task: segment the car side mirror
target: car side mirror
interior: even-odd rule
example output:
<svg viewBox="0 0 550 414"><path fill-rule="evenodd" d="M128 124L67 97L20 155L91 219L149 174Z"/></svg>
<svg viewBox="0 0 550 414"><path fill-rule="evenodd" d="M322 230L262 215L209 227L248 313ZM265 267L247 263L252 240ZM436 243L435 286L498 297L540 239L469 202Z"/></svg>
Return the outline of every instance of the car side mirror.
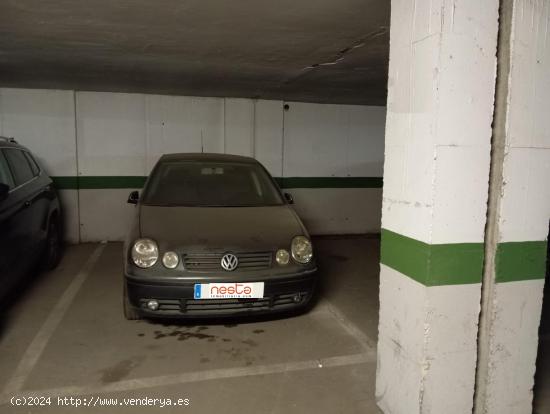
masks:
<svg viewBox="0 0 550 414"><path fill-rule="evenodd" d="M294 204L294 200L291 194L287 193L284 193L284 196L288 204Z"/></svg>
<svg viewBox="0 0 550 414"><path fill-rule="evenodd" d="M137 191L132 191L129 195L127 202L130 204L137 204L139 199L139 192Z"/></svg>
<svg viewBox="0 0 550 414"><path fill-rule="evenodd" d="M2 201L7 198L10 188L7 184L1 183L0 184L0 201Z"/></svg>

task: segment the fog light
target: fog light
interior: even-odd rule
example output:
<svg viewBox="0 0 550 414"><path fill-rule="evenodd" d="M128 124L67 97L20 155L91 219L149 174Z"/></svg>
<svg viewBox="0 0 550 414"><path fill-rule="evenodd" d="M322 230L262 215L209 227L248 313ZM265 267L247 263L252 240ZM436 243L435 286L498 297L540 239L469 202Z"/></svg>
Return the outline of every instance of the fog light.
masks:
<svg viewBox="0 0 550 414"><path fill-rule="evenodd" d="M164 254L162 260L164 266L169 269L173 269L176 268L179 263L179 258L177 254L177 253L169 251Z"/></svg>
<svg viewBox="0 0 550 414"><path fill-rule="evenodd" d="M147 303L147 308L152 311L156 311L158 309L159 305L158 301L156 300L149 300Z"/></svg>
<svg viewBox="0 0 550 414"><path fill-rule="evenodd" d="M276 260L279 265L286 265L289 263L290 255L288 251L284 249L279 249L276 253Z"/></svg>
<svg viewBox="0 0 550 414"><path fill-rule="evenodd" d="M301 294L299 293L298 293L293 296L293 300L296 304L297 303L301 302L302 298Z"/></svg>

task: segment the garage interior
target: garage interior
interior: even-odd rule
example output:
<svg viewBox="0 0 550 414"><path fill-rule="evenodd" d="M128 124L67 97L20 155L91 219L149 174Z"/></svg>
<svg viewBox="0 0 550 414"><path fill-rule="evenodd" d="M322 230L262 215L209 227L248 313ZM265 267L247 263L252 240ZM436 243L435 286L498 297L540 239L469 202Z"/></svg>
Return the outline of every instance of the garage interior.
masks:
<svg viewBox="0 0 550 414"><path fill-rule="evenodd" d="M546 114L550 93L550 2L546 0L384 1L175 1L149 2L111 1L22 0L0 2L0 136L13 137L32 151L52 178L62 201L66 247L60 267L47 273L33 273L11 297L0 318L0 412L75 412L75 405L58 403L58 398L75 397L91 412L162 412L359 413L550 413L550 304L543 300L550 212L550 121ZM283 318L182 322L166 320L125 321L121 308L122 246L135 207L126 203L129 192L141 189L152 167L163 153L204 151L256 157L294 199L296 209L312 236L319 267L320 293L317 305L306 314ZM189 398L187 407L106 406L116 398ZM13 397L49 396L55 400L51 406L13 405Z"/></svg>

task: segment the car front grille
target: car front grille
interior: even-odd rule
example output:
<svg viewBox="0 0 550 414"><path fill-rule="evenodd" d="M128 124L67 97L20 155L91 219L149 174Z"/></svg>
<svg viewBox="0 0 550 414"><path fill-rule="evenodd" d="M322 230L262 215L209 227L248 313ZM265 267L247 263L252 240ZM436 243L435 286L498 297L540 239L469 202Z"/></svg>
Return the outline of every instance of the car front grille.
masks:
<svg viewBox="0 0 550 414"><path fill-rule="evenodd" d="M186 270L202 272L215 271L222 270L221 264L221 260L224 254L222 253L187 253L183 255L183 263ZM244 252L242 253L235 253L238 259L238 265L236 271L254 271L271 268L272 263L272 252Z"/></svg>
<svg viewBox="0 0 550 414"><path fill-rule="evenodd" d="M211 314L219 315L243 312L248 313L253 313L258 311L279 310L291 309L302 303L309 298L310 292L296 292L294 293L283 294L257 299L204 299L200 300L192 299L158 299L159 307L156 312L159 316L164 315L168 316L170 315L185 314L191 316L197 316ZM146 309L146 304L149 299L141 299L140 302L142 308ZM299 295L299 301L295 300L296 295Z"/></svg>

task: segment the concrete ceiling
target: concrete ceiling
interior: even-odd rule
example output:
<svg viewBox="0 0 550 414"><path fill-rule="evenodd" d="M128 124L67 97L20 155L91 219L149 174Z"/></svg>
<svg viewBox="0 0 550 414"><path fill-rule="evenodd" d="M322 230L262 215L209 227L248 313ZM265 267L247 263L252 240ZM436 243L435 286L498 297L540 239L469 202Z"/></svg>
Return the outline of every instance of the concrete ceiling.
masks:
<svg viewBox="0 0 550 414"><path fill-rule="evenodd" d="M381 105L385 104L388 60L390 0L0 0L0 85L5 86L57 88L110 91L145 92L186 95L248 97L305 101Z"/></svg>

